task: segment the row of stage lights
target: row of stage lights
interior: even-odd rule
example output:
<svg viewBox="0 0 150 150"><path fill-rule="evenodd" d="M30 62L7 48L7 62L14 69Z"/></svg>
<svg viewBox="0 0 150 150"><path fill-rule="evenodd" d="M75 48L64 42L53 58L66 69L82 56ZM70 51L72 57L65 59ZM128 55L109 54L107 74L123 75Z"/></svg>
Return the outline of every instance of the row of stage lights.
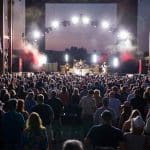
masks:
<svg viewBox="0 0 150 150"><path fill-rule="evenodd" d="M130 38L131 36L131 35L127 30L123 29L118 31L119 30L115 27L111 27L111 25L109 21L105 20L104 20L100 22L99 22L96 20L91 20L91 18L87 16L81 15L79 16L74 16L69 20L65 20L61 22L62 21L57 20L53 20L50 25L50 27L45 28L45 33L49 33L49 32L59 28L62 24L65 27L72 25L76 25L80 24L89 25L91 24L94 27L98 27L100 23L102 29L105 30L112 32L117 32L117 36L119 40L125 40ZM42 35L41 31L35 30L32 35L35 40L39 39Z"/></svg>
<svg viewBox="0 0 150 150"><path fill-rule="evenodd" d="M57 20L55 20L51 22L51 27L46 28L49 29L46 31L53 31L51 30L59 28L61 24L65 27L72 25L70 24L77 25L80 23L84 24L85 25L90 25L90 24L94 27L98 27L99 23L97 20L91 20L89 17L85 16L80 17L76 16L73 16L71 19L71 21L67 20L65 20L61 22ZM101 27L104 29L109 29L110 25L108 21L103 20L101 23Z"/></svg>
<svg viewBox="0 0 150 150"><path fill-rule="evenodd" d="M111 64L113 68L118 68L120 63L119 58L115 56L114 56L111 61ZM94 52L91 56L91 62L96 65L98 62L98 58L99 56L95 53ZM66 53L64 57L66 64L70 63L69 62L69 54Z"/></svg>

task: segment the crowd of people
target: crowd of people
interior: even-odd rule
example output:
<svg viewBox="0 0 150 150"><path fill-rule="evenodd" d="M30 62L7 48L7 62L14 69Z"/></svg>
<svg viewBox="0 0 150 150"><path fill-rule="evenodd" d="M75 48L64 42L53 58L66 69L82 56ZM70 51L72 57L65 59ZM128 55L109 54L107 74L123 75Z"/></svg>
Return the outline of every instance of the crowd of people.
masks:
<svg viewBox="0 0 150 150"><path fill-rule="evenodd" d="M146 75L135 75L131 76L127 75L121 76L116 74L112 75L91 75L81 76L70 74L53 73L49 74L43 72L41 73L34 73L28 74L28 73L20 75L18 74L6 74L0 76L0 149L5 150L51 150L55 149L53 145L59 141L64 142L61 150L86 150L91 145L94 150L114 150L118 149L123 150L150 150L150 76ZM66 139L66 141L61 141L63 136L62 131L66 119L68 119L68 124L73 125L74 121L82 126L83 134L81 139Z"/></svg>

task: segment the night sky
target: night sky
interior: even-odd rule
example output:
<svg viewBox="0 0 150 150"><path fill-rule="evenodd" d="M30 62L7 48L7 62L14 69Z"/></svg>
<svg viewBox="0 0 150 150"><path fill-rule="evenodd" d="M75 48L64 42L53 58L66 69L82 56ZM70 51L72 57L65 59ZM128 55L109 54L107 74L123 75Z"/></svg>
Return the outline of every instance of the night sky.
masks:
<svg viewBox="0 0 150 150"><path fill-rule="evenodd" d="M72 26L68 27L62 27L57 31L53 31L46 35L46 49L64 50L64 48L67 48L74 45L75 46L88 48L86 49L90 50L94 50L94 49L98 50L105 49L112 45L114 41L111 33L107 33L102 31L101 28L95 28L91 26ZM116 5L114 4L107 4L109 5L103 4L99 4L95 5L93 4L89 4L88 6L73 4L71 7L67 5L63 4L65 6L59 6L62 7L70 7L64 10L61 8L51 6L54 4L50 4L45 6L49 9L46 9L46 13L50 15L46 15L46 26L49 26L51 20L55 19L54 18L62 20L66 19L70 19L71 16L75 14L80 14L82 13L86 15L91 15L91 19L92 18L99 20L103 20L100 18L108 18L109 21L115 25L116 21ZM150 27L150 0L141 0L139 7L138 26L139 43L140 47L143 51L147 50L148 41L146 41ZM14 42L13 47L16 49L21 49L22 37L22 33L24 32L25 26L25 6L24 8L25 1L23 0L19 1L15 0L14 7L14 13L13 17L14 21L13 28L13 32ZM54 7L51 10L50 7ZM59 12L56 10L59 9ZM59 13L62 12L64 13Z"/></svg>

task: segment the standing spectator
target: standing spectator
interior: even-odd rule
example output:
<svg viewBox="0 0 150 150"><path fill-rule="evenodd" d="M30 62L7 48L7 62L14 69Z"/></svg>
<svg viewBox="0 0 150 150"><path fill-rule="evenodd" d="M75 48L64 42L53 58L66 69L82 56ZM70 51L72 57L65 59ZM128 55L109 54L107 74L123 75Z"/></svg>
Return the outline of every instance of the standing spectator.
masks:
<svg viewBox="0 0 150 150"><path fill-rule="evenodd" d="M62 150L84 150L82 142L81 142L78 140L66 140L63 145L63 146Z"/></svg>
<svg viewBox="0 0 150 150"><path fill-rule="evenodd" d="M5 104L3 107L4 111L7 112L8 110L8 102L10 98L10 94L8 92L4 94L3 101Z"/></svg>
<svg viewBox="0 0 150 150"><path fill-rule="evenodd" d="M32 112L34 112L38 113L43 123L43 124L46 128L48 136L49 148L50 150L52 147L53 135L52 126L52 122L54 118L54 114L52 109L51 106L50 106L46 104L44 104L44 96L41 94L40 93L37 97L37 105L32 108Z"/></svg>
<svg viewBox="0 0 150 150"><path fill-rule="evenodd" d="M91 126L92 126L93 122L93 115L96 109L96 104L94 96L93 98L94 92L93 90L89 90L88 95L81 98L79 105L80 106L82 110L81 112L81 116L83 123L84 133L85 135Z"/></svg>
<svg viewBox="0 0 150 150"><path fill-rule="evenodd" d="M141 95L140 96L140 91L138 88L136 91L135 89L135 94L134 92L135 96L133 99L132 98L130 103L132 107L132 109L138 109L141 113L142 117L145 118L145 112L146 104L143 99Z"/></svg>
<svg viewBox="0 0 150 150"><path fill-rule="evenodd" d="M131 123L132 119L138 116L141 116L141 114L139 110L135 109L136 110L132 110L131 114L128 119L129 120L125 121L122 127L122 131L125 132L129 132L131 127Z"/></svg>
<svg viewBox="0 0 150 150"><path fill-rule="evenodd" d="M149 117L150 119L150 110L149 108L147 115L146 116L146 121Z"/></svg>
<svg viewBox="0 0 150 150"><path fill-rule="evenodd" d="M71 98L71 105L76 105L76 107L79 103L80 99L79 91L78 88L74 88Z"/></svg>
<svg viewBox="0 0 150 150"><path fill-rule="evenodd" d="M127 121L130 116L131 112L131 106L129 102L127 101L125 101L123 105L121 107L122 111L121 112L119 123L119 126L121 129L125 121Z"/></svg>
<svg viewBox="0 0 150 150"><path fill-rule="evenodd" d="M44 83L42 78L39 78L39 81L38 79L35 86L38 90L39 89L44 87Z"/></svg>
<svg viewBox="0 0 150 150"><path fill-rule="evenodd" d="M116 123L118 123L120 115L121 109L121 103L119 99L115 98L114 92L112 90L109 94L109 103L108 107L112 109L115 113L115 115L116 119L115 117Z"/></svg>
<svg viewBox="0 0 150 150"><path fill-rule="evenodd" d="M81 119L80 118L81 112L81 110L79 106L80 98L79 89L78 88L74 88L71 99L71 109L72 115L73 113L76 117L77 115L77 120Z"/></svg>
<svg viewBox="0 0 150 150"><path fill-rule="evenodd" d="M124 103L126 101L129 94L127 91L127 87L126 86L122 86L124 87L121 87L120 94L120 99L121 103Z"/></svg>
<svg viewBox="0 0 150 150"><path fill-rule="evenodd" d="M131 100L131 99L135 98L135 94L134 94L136 89L135 85L131 90L128 96L127 95L127 100L130 104Z"/></svg>
<svg viewBox="0 0 150 150"><path fill-rule="evenodd" d="M32 107L34 107L36 104L35 97L33 92L29 92L26 97L25 100L25 110L29 113L31 113Z"/></svg>
<svg viewBox="0 0 150 150"><path fill-rule="evenodd" d="M25 88L22 84L19 88L17 94L18 92L17 97L20 99L25 99L25 98L27 94L26 90L25 92Z"/></svg>
<svg viewBox="0 0 150 150"><path fill-rule="evenodd" d="M1 120L4 113L3 106L4 106L4 102L3 104L1 100L0 102L0 126L1 124Z"/></svg>
<svg viewBox="0 0 150 150"><path fill-rule="evenodd" d="M17 98L17 97L16 93L14 89L13 89L11 90L10 91L10 98Z"/></svg>
<svg viewBox="0 0 150 150"><path fill-rule="evenodd" d="M46 88L41 88L38 90L40 91L38 92L44 96L44 102L45 104L48 100L48 95L45 89Z"/></svg>
<svg viewBox="0 0 150 150"><path fill-rule="evenodd" d="M25 112L24 105L24 100L20 99L19 98L17 108L17 112L22 114L24 118L25 122L28 118L29 114L26 110Z"/></svg>
<svg viewBox="0 0 150 150"><path fill-rule="evenodd" d="M29 117L29 119L27 121L26 130L25 128L24 135L24 150L47 150L48 146L48 139L46 129L42 124L42 121L40 117L37 113L33 112Z"/></svg>
<svg viewBox="0 0 150 150"><path fill-rule="evenodd" d="M113 86L112 89L113 93L114 91L114 96L115 98L120 100L120 95L118 91L118 87L117 86Z"/></svg>
<svg viewBox="0 0 150 150"><path fill-rule="evenodd" d="M4 95L9 92L8 91L8 90L4 88L2 90L1 88L0 95L0 100L4 103L6 102L2 99L4 99Z"/></svg>
<svg viewBox="0 0 150 150"><path fill-rule="evenodd" d="M85 85L83 85L83 88L80 93L80 98L82 98L82 97L87 95L88 93L87 86Z"/></svg>
<svg viewBox="0 0 150 150"><path fill-rule="evenodd" d="M103 121L101 115L105 110L107 110L111 112L113 119L114 121L115 116L113 115L115 115L113 110L108 107L109 101L110 100L106 97L105 96L102 100L102 105L103 103L102 107L98 108L95 112L94 115L94 123L95 125L102 124Z"/></svg>
<svg viewBox="0 0 150 150"><path fill-rule="evenodd" d="M124 134L125 142L125 146L126 150L145 150L145 138L146 140L145 136L141 133L143 133L143 129L145 124L141 116L137 116L137 117L132 119L131 124L131 128L130 132Z"/></svg>
<svg viewBox="0 0 150 150"><path fill-rule="evenodd" d="M147 87L145 91L144 90L143 98L147 105L147 109L150 109L150 87Z"/></svg>
<svg viewBox="0 0 150 150"><path fill-rule="evenodd" d="M1 121L4 114L3 105L5 104L1 102L3 101L0 101L0 149L4 148L3 147L2 138L3 140L2 134Z"/></svg>
<svg viewBox="0 0 150 150"><path fill-rule="evenodd" d="M96 108L98 108L102 106L102 98L100 92L100 90L96 89L94 91L94 96L96 103Z"/></svg>
<svg viewBox="0 0 150 150"><path fill-rule="evenodd" d="M112 115L110 111L105 110L102 114L103 124L99 125L96 125L91 128L88 133L84 140L85 142L85 144L87 144L91 143L93 145L94 149L98 148L101 149L105 147L106 148L112 148L117 149L119 146L121 150L124 148L123 145L123 135L120 129L116 128L112 126Z"/></svg>
<svg viewBox="0 0 150 150"><path fill-rule="evenodd" d="M144 129L144 135L146 136L146 140L145 145L146 150L149 150L150 148L150 118L147 118L146 123Z"/></svg>
<svg viewBox="0 0 150 150"><path fill-rule="evenodd" d="M47 104L51 106L53 110L54 114L54 120L52 124L53 124L54 136L56 139L60 138L61 134L61 115L63 111L63 106L62 102L58 96L57 98L57 94L56 91L52 90L51 95L51 97Z"/></svg>
<svg viewBox="0 0 150 150"><path fill-rule="evenodd" d="M69 94L66 87L64 86L63 86L59 96L62 101L62 102L65 107L69 107L68 106L70 102L69 101Z"/></svg>
<svg viewBox="0 0 150 150"><path fill-rule="evenodd" d="M8 106L8 112L3 115L2 120L2 128L1 126L3 139L5 149L8 150L20 150L21 148L23 133L23 131L25 123L23 116L20 113L16 112L17 101L14 99L13 99L9 101Z"/></svg>

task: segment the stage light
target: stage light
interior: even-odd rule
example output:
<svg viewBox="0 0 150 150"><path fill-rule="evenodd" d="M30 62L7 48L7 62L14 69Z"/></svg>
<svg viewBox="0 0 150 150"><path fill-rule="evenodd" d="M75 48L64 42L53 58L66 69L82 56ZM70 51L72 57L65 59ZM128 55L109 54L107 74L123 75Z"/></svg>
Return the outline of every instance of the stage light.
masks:
<svg viewBox="0 0 150 150"><path fill-rule="evenodd" d="M41 35L40 31L36 30L34 31L33 32L33 38L36 40L40 38L41 36Z"/></svg>
<svg viewBox="0 0 150 150"><path fill-rule="evenodd" d="M92 57L92 61L93 63L97 63L97 54L93 54Z"/></svg>
<svg viewBox="0 0 150 150"><path fill-rule="evenodd" d="M118 68L119 66L119 60L116 56L115 58L114 56L113 61L112 63L114 68Z"/></svg>
<svg viewBox="0 0 150 150"><path fill-rule="evenodd" d="M130 38L130 33L126 30L122 30L120 31L119 31L118 35L117 35L120 40L126 40Z"/></svg>
<svg viewBox="0 0 150 150"><path fill-rule="evenodd" d="M83 16L82 19L82 23L86 25L90 23L90 18L86 16Z"/></svg>
<svg viewBox="0 0 150 150"><path fill-rule="evenodd" d="M52 22L51 25L53 28L58 28L60 24L58 20L56 20Z"/></svg>
<svg viewBox="0 0 150 150"><path fill-rule="evenodd" d="M68 63L69 59L69 55L67 54L65 54L65 62Z"/></svg>
<svg viewBox="0 0 150 150"><path fill-rule="evenodd" d="M109 29L110 25L108 21L102 21L101 23L101 27L104 29Z"/></svg>
<svg viewBox="0 0 150 150"><path fill-rule="evenodd" d="M74 24L78 24L80 19L79 18L78 16L74 16L71 18L71 22Z"/></svg>
<svg viewBox="0 0 150 150"><path fill-rule="evenodd" d="M39 62L40 64L39 65L41 66L47 63L47 56L45 55L41 55L39 58Z"/></svg>

